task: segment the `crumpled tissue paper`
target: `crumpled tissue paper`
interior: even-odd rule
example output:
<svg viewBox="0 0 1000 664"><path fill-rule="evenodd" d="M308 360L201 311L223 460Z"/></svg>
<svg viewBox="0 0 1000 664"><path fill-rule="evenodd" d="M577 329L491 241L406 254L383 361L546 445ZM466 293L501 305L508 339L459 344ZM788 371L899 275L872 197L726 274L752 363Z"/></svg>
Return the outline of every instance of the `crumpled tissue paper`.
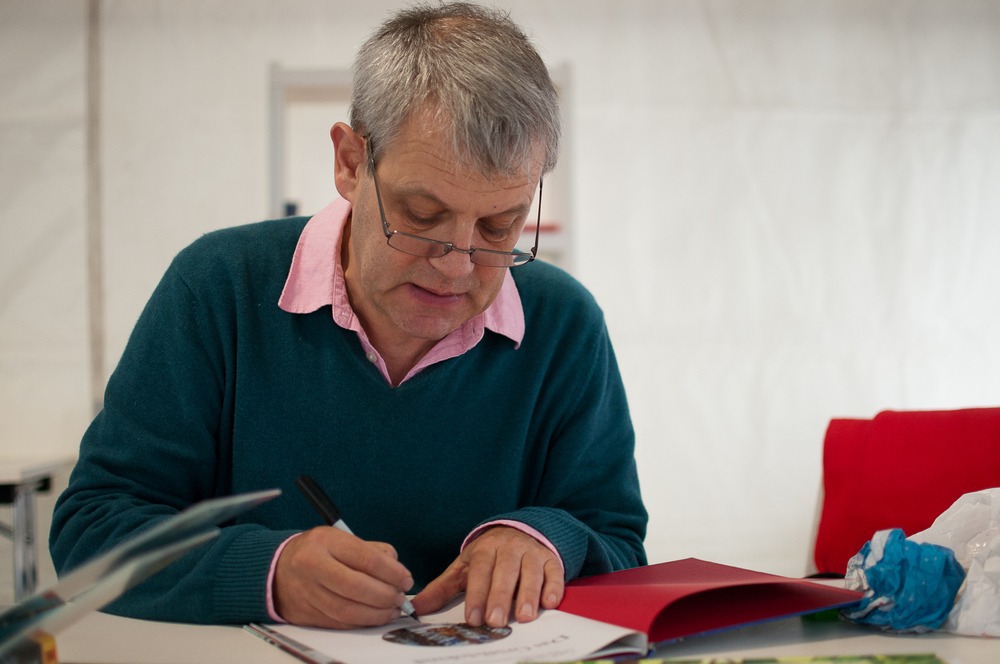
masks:
<svg viewBox="0 0 1000 664"><path fill-rule="evenodd" d="M1000 487L965 494L937 518L928 529L909 537L910 541L942 545L954 551L957 560L967 571L966 581L942 630L964 635L1000 637Z"/></svg>
<svg viewBox="0 0 1000 664"><path fill-rule="evenodd" d="M954 604L956 595L965 577L965 573L951 549L931 543L908 541L901 529L878 531L849 562L845 581L848 588L865 592L859 606L842 610L842 615L850 621L877 626L884 630L898 632L926 632L938 629L945 623Z"/></svg>

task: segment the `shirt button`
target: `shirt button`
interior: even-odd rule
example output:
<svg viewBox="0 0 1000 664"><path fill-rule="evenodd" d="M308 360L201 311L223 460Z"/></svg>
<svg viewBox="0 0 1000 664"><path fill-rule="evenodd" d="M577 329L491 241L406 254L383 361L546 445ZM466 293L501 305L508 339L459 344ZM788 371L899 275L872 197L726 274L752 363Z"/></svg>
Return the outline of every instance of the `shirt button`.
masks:
<svg viewBox="0 0 1000 664"><path fill-rule="evenodd" d="M366 357L369 362L373 364L377 362L377 357L374 352L370 351L366 353Z"/></svg>

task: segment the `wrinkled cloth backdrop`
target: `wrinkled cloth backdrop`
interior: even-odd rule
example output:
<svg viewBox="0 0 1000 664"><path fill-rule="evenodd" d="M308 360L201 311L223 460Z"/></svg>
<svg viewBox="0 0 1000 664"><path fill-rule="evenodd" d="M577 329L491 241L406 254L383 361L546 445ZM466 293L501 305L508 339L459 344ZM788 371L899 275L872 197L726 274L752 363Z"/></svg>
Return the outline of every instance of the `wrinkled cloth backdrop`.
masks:
<svg viewBox="0 0 1000 664"><path fill-rule="evenodd" d="M653 562L691 556L791 575L805 573L820 476L823 433L831 416L871 416L883 408L941 408L1000 404L1000 2L964 0L650 0L638 1L522 0L505 4L534 37L546 62L564 72L566 131L563 203L567 266L596 294L606 312L624 375L637 431L643 490L651 512L648 552ZM95 23L83 1L0 0L0 453L73 453L102 387L145 300L175 252L206 230L269 217L270 68L347 69L358 44L397 2L219 0L98 2ZM323 182L330 167L325 128L316 134L317 162L294 166Z"/></svg>

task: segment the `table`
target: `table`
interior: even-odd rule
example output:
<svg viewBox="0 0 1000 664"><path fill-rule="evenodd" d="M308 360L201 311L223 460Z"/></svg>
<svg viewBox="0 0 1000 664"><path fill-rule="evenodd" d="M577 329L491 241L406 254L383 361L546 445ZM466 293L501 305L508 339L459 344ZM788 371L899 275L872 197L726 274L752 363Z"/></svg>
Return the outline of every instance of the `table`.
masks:
<svg viewBox="0 0 1000 664"><path fill-rule="evenodd" d="M935 653L949 664L997 664L1000 660L1000 639L959 636L945 633L899 635L887 634L872 628L844 622L791 618L701 637L661 647L655 655L666 658L705 657L769 657Z"/></svg>
<svg viewBox="0 0 1000 664"><path fill-rule="evenodd" d="M91 613L55 636L60 664L294 664L300 661L236 626L216 626L181 624L130 619L102 613Z"/></svg>
<svg viewBox="0 0 1000 664"><path fill-rule="evenodd" d="M17 458L0 459L0 504L12 504L11 526L0 525L0 534L11 538L13 545L14 593L15 601L19 601L33 593L37 582L37 573L35 549L35 500L37 492L49 490L53 476L72 467L76 459L70 456L26 456Z"/></svg>
<svg viewBox="0 0 1000 664"><path fill-rule="evenodd" d="M295 664L298 660L235 626L204 626L143 621L94 612L57 636L59 659L65 664L245 664ZM972 638L938 633L902 636L887 635L865 627L839 622L820 622L792 618L693 639L661 648L656 654L660 657L723 657L894 654L935 652L950 664L996 664L1000 659L1000 639Z"/></svg>

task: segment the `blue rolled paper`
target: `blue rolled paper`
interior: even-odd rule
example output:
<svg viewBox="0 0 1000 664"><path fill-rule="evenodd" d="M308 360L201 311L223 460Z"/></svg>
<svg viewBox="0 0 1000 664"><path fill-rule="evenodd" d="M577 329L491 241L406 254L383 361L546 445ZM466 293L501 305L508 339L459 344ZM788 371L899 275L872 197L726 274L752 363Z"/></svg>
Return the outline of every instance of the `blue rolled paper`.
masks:
<svg viewBox="0 0 1000 664"><path fill-rule="evenodd" d="M859 605L842 611L844 617L853 622L874 625L886 630L898 632L925 632L939 629L950 613L957 593L965 578L965 571L957 561L951 549L938 545L908 541L900 528L877 532L871 541L867 542L848 564L847 580L861 581L859 589L866 593Z"/></svg>

